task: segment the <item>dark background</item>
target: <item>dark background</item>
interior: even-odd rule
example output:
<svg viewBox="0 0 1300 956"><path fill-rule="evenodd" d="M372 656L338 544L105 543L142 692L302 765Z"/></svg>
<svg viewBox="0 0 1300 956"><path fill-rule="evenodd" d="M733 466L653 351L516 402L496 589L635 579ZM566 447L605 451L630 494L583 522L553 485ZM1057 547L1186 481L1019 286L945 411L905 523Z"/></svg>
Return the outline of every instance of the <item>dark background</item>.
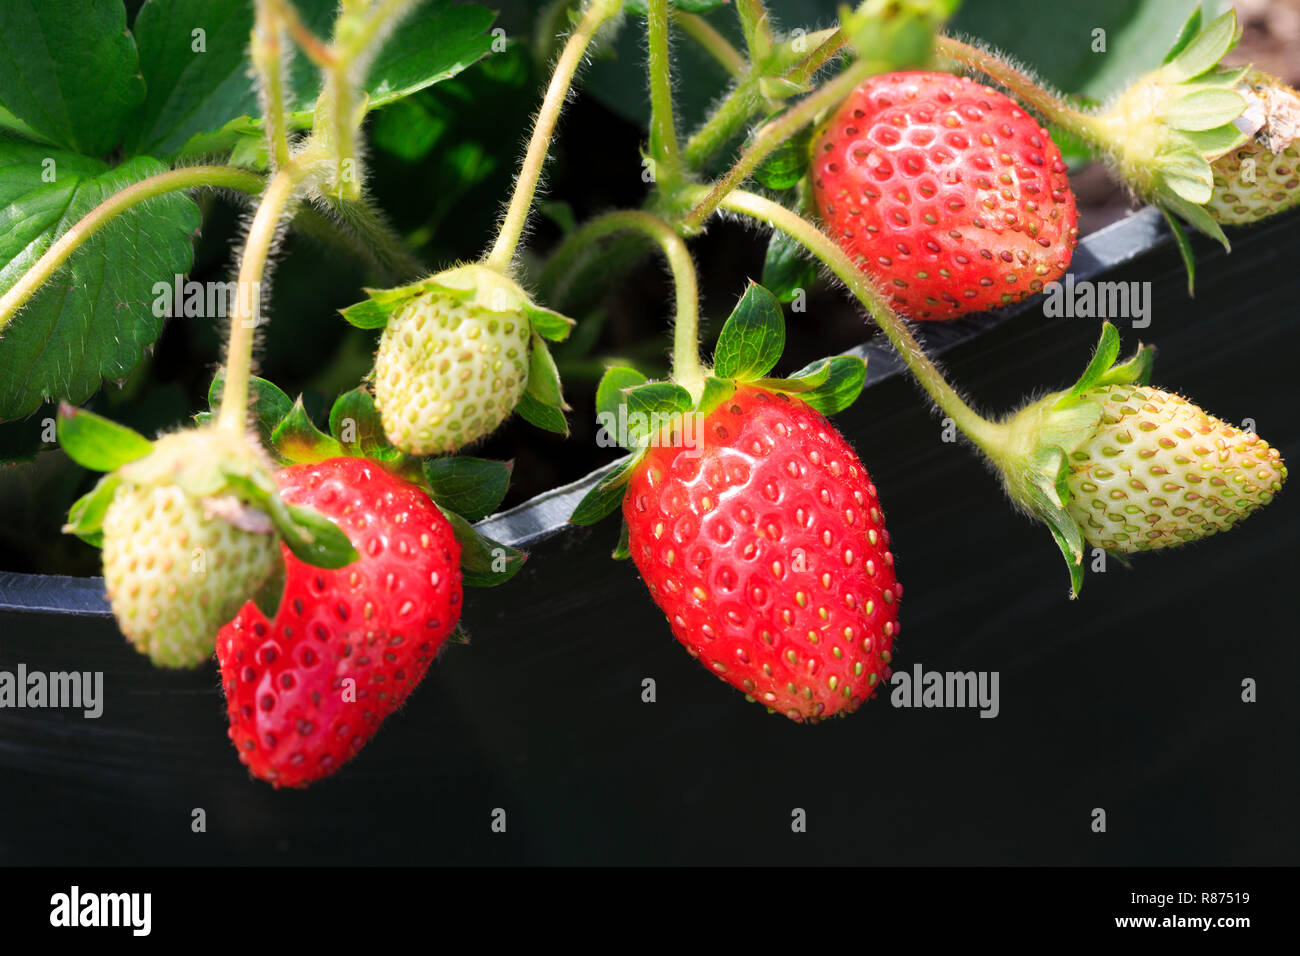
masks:
<svg viewBox="0 0 1300 956"><path fill-rule="evenodd" d="M1294 557L1300 502L1292 490L1230 534L1089 576L1079 601L1067 600L1067 575L1046 530L1011 515L992 478L965 448L948 444L907 379L876 384L838 421L879 485L905 588L897 668L1000 671L1001 715L981 720L974 710L896 710L881 696L852 717L806 728L765 713L702 669L679 648L630 566L608 560L616 524L563 533L533 547L533 558L507 590L472 594L465 618L473 643L451 648L405 707L349 767L305 792L278 792L248 777L230 749L216 672L159 673L124 643L108 619L0 614L5 668L104 670L107 704L97 722L56 711L0 711L0 862L57 864L358 863L1292 864L1300 860L1295 694ZM1255 418L1258 430L1293 461L1300 449L1295 386L1298 216L1236 233L1230 258L1202 242L1197 298L1188 300L1180 263L1167 240L1105 278L1154 282L1154 316L1141 338L1159 345L1154 383L1182 391L1227 421ZM1078 374L1099 331L1096 319L1047 319L1033 306L944 356L948 372L981 408L1010 409L1030 382L1061 388ZM191 809L207 810L207 833L190 832ZM1258 680L1258 703L1241 702L1243 678ZM808 811L807 833L789 831L794 807ZM641 703L641 680L656 679L658 703ZM495 807L508 811L508 833L490 832ZM1107 810L1108 833L1090 831L1094 807ZM1127 351L1138 337L1121 323Z"/></svg>

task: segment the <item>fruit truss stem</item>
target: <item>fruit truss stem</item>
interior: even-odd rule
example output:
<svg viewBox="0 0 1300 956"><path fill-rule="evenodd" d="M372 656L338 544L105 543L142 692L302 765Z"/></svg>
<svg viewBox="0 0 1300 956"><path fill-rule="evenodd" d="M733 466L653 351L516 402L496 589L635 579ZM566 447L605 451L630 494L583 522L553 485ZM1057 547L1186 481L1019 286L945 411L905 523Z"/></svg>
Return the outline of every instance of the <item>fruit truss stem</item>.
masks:
<svg viewBox="0 0 1300 956"><path fill-rule="evenodd" d="M939 407L970 440L996 462L1005 459L1005 428L985 419L967 405L944 378L939 370L924 352L905 323L888 304L884 296L833 239L802 217L778 203L755 194L737 190L726 196L721 203L722 208L763 222L795 239L830 269L866 307L918 382Z"/></svg>
<svg viewBox="0 0 1300 956"><path fill-rule="evenodd" d="M936 36L934 43L935 54L986 74L1035 109L1050 122L1068 131L1098 149L1104 144L1096 117L1071 107L1051 92L1043 88L1028 75L992 53L947 36Z"/></svg>
<svg viewBox="0 0 1300 956"><path fill-rule="evenodd" d="M647 15L648 68L651 111L649 138L650 153L656 165L655 179L668 185L669 190L679 178L681 164L674 116L668 29L669 20L667 0L647 0Z"/></svg>
<svg viewBox="0 0 1300 956"><path fill-rule="evenodd" d="M107 198L66 231L15 284L0 299L0 330L4 329L15 314L79 247L117 216L136 205L169 192L193 188L228 188L255 195L264 187L264 178L247 170L225 166L192 166L165 172L139 181Z"/></svg>
<svg viewBox="0 0 1300 956"><path fill-rule="evenodd" d="M714 184L707 194L682 220L683 228L689 233L697 232L728 195L750 176L763 160L785 141L815 119L820 112L841 101L858 85L874 72L874 66L870 61L856 60L841 73L782 114L759 129L748 147L730 170Z"/></svg>
<svg viewBox="0 0 1300 956"><path fill-rule="evenodd" d="M747 59L728 41L726 37L701 16L682 12L674 8L672 12L674 21L679 28L724 68L732 76L738 78L744 75L748 67Z"/></svg>
<svg viewBox="0 0 1300 956"><path fill-rule="evenodd" d="M260 0L256 5L256 18L251 47L251 59L259 75L263 104L263 113L269 152L273 169L278 169L288 163L290 158L287 123L284 107L284 67L286 60L283 49L286 38L285 22L277 0Z"/></svg>
<svg viewBox="0 0 1300 956"><path fill-rule="evenodd" d="M483 264L502 273L508 272L528 217L554 131L574 77L596 32L622 8L622 0L591 0L579 23L566 42L557 63L537 118L511 200L494 244Z"/></svg>
<svg viewBox="0 0 1300 956"><path fill-rule="evenodd" d="M247 428L248 401L254 331L260 320L261 302L261 286L269 253L294 193L305 172L299 161L292 161L273 177L262 197L249 229L241 260L234 308L231 313L225 369L226 378L217 423L224 430L241 433Z"/></svg>

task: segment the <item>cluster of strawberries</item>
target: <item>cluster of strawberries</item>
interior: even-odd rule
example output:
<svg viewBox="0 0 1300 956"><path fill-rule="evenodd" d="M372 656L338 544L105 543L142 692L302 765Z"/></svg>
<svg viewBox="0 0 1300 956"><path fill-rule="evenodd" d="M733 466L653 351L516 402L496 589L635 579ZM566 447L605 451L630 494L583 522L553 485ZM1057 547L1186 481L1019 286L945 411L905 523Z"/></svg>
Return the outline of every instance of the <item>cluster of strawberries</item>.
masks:
<svg viewBox="0 0 1300 956"><path fill-rule="evenodd" d="M465 519L419 479L418 456L454 452L485 436L515 411L543 427L564 429L564 403L545 339L563 339L571 322L534 304L512 279L471 265L372 298L344 313L356 326L384 329L372 377L375 434L346 443L323 436L303 455L301 405L274 415L270 442L290 465L277 471L256 440L234 448L208 424L106 457L75 438L88 413L65 410L66 444L77 459L111 473L71 514L70 529L101 545L108 593L123 634L160 666L194 667L217 652L234 746L253 774L278 786L302 786L338 770L409 695L458 625L464 584L481 572L482 548ZM712 672L770 710L808 722L854 711L889 678L902 594L878 490L856 453L824 417L847 403L831 396L832 363L785 380L765 378L778 356L742 367L720 351L690 412L702 417L696 446L642 441L615 481L602 483L584 503L584 521L622 507L629 554L680 642ZM1012 99L973 80L944 73L904 72L872 77L822 123L811 144L809 180L824 229L904 317L937 322L1023 300L1065 274L1077 241L1077 213L1061 154L1045 128ZM1049 523L1068 560L1086 545L1124 554L1167 547L1227 529L1272 499L1287 476L1275 448L1148 383L1149 351L1117 365L1118 338L1108 326L1097 355L1074 387L1039 399L998 425L1008 494ZM1220 157L1209 212L1221 222L1249 222L1297 201L1297 154L1292 143L1274 151L1257 139ZM1258 187L1242 191L1232 174L1246 160L1256 161ZM1251 74L1245 86L1272 91L1271 81ZM322 518L347 538L333 544Z"/></svg>

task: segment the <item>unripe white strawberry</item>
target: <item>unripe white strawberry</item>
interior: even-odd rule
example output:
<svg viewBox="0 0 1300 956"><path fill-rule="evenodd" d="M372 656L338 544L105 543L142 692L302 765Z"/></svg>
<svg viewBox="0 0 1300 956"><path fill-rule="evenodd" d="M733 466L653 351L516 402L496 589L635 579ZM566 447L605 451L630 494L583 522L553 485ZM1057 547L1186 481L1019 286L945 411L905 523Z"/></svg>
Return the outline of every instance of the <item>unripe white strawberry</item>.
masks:
<svg viewBox="0 0 1300 956"><path fill-rule="evenodd" d="M1252 70L1245 74L1237 89L1249 103L1237 125L1253 137L1244 145L1229 152L1212 163L1215 190L1205 208L1217 222L1224 224L1247 224L1280 213L1300 203L1300 94L1275 77Z"/></svg>
<svg viewBox="0 0 1300 956"><path fill-rule="evenodd" d="M374 371L375 400L389 442L408 454L420 456L453 452L493 432L512 412L528 386L533 331L526 297L513 282L483 266L467 266L440 274L428 287L406 300L387 322L376 356Z"/></svg>
<svg viewBox="0 0 1300 956"><path fill-rule="evenodd" d="M213 428L202 428L160 437L150 454L120 467L113 475L119 481L102 521L102 561L107 594L120 629L135 647L160 666L174 668L196 667L213 655L217 632L281 566L280 546L267 515L242 503L222 482L220 468L235 459L257 454L238 436L229 436Z"/></svg>
<svg viewBox="0 0 1300 956"><path fill-rule="evenodd" d="M1101 386L1084 393L1083 400L1101 403L1102 421L1088 440L1069 453L1066 481L1070 494L1066 507L1090 545L1123 554L1173 546L1227 530L1269 501L1283 486L1287 473L1278 451L1256 435L1214 418L1180 396L1148 386L1125 384Z"/></svg>

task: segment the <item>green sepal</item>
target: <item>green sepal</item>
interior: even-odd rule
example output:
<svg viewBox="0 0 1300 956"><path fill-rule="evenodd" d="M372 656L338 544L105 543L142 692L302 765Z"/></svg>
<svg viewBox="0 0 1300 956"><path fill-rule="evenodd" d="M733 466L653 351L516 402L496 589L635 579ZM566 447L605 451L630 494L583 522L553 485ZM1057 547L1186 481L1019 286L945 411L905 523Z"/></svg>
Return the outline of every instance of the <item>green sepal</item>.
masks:
<svg viewBox="0 0 1300 956"><path fill-rule="evenodd" d="M385 464L396 463L406 456L392 446L386 437L379 412L375 404L373 395L366 387L361 386L344 393L335 400L329 414L330 435L348 455L372 459Z"/></svg>
<svg viewBox="0 0 1300 956"><path fill-rule="evenodd" d="M314 567L332 569L345 567L360 557L344 530L315 509L290 504L283 499L270 476L262 472L240 468L223 468L222 472L228 487L244 502L265 513L294 557Z"/></svg>
<svg viewBox="0 0 1300 956"><path fill-rule="evenodd" d="M651 382L624 390L626 409L626 438L636 447L644 447L655 443L668 444L672 442L671 435L681 423L682 417L692 410L694 403L690 393L683 387L671 382Z"/></svg>
<svg viewBox="0 0 1300 956"><path fill-rule="evenodd" d="M561 381L558 369L545 340L535 330L532 334L529 364L529 375L526 392L544 406L562 411L569 409L563 398Z"/></svg>
<svg viewBox="0 0 1300 956"><path fill-rule="evenodd" d="M261 584L251 598L254 603L268 620L274 620L283 598L287 575L287 569L284 561L275 561L271 574Z"/></svg>
<svg viewBox="0 0 1300 956"><path fill-rule="evenodd" d="M277 453L286 460L295 463L313 463L344 456L344 449L334 438L318 429L307 413L300 395L288 413L275 428L272 434L272 444Z"/></svg>
<svg viewBox="0 0 1300 956"><path fill-rule="evenodd" d="M569 519L569 523L582 526L595 524L610 514L620 506L624 497L626 485L631 478L633 470L644 456L644 451L640 451L620 460L611 472L594 485L579 503Z"/></svg>
<svg viewBox="0 0 1300 956"><path fill-rule="evenodd" d="M373 299L367 299L339 310L340 314L348 323L357 328L365 330L380 329L387 327L391 312Z"/></svg>
<svg viewBox="0 0 1300 956"><path fill-rule="evenodd" d="M1214 67L1236 44L1239 38L1235 10L1229 10L1209 23L1205 28L1192 38L1185 40L1181 31L1178 42L1183 45L1177 54L1161 68L1174 80L1194 79ZM1187 31L1187 23L1182 30Z"/></svg>
<svg viewBox="0 0 1300 956"><path fill-rule="evenodd" d="M476 521L493 513L500 505L508 490L513 463L466 457L446 457L427 460L422 463L424 481L433 500L444 510L454 511L470 522Z"/></svg>
<svg viewBox="0 0 1300 956"><path fill-rule="evenodd" d="M852 405L860 395L865 385L866 375L866 362L862 357L850 355L837 355L814 362L785 379L763 379L759 384L765 388L794 395L827 417L836 414Z"/></svg>
<svg viewBox="0 0 1300 956"><path fill-rule="evenodd" d="M737 384L731 380L709 376L705 380L700 399L696 406L696 411L705 417L734 394Z"/></svg>
<svg viewBox="0 0 1300 956"><path fill-rule="evenodd" d="M102 525L104 516L114 498L117 489L122 482L119 476L111 472L102 476L91 491L80 497L69 509L67 523L62 527L62 532L73 534L94 547L102 547Z"/></svg>
<svg viewBox="0 0 1300 956"><path fill-rule="evenodd" d="M774 295L762 286L752 281L722 328L714 353L714 372L718 377L747 381L752 381L762 378L776 365L785 347L785 322L780 303Z"/></svg>
<svg viewBox="0 0 1300 956"><path fill-rule="evenodd" d="M1173 236L1187 275L1187 289L1189 297L1194 297L1195 269L1195 254L1186 231L1179 220L1171 214L1167 208L1159 207L1162 214Z"/></svg>
<svg viewBox="0 0 1300 956"><path fill-rule="evenodd" d="M611 557L615 560L625 560L630 557L629 534L629 528L625 519L621 522L620 535L617 543L614 549L611 553Z"/></svg>
<svg viewBox="0 0 1300 956"><path fill-rule="evenodd" d="M565 341L576 324L575 320L567 317L555 311L528 303L524 308L531 324L533 332L551 341L560 342Z"/></svg>
<svg viewBox="0 0 1300 956"><path fill-rule="evenodd" d="M1087 366L1079 378L1071 388L1054 406L1058 409L1065 408L1076 402L1082 394L1094 386L1101 377L1114 365L1120 350L1120 338L1116 327L1107 320L1103 325L1099 341Z"/></svg>
<svg viewBox="0 0 1300 956"><path fill-rule="evenodd" d="M355 327L368 330L385 328L393 314L401 310L409 301L422 294L434 292L461 300L469 299L474 293L470 290L446 286L429 277L406 285L389 289L363 289L367 296L365 300L339 310L343 318Z"/></svg>
<svg viewBox="0 0 1300 956"><path fill-rule="evenodd" d="M466 519L455 512L439 507L451 525L455 536L461 547L461 559L462 581L466 586L483 587L494 587L509 581L521 568L527 557L525 553L480 535Z"/></svg>
<svg viewBox="0 0 1300 956"><path fill-rule="evenodd" d="M538 428L568 437L569 427L567 419L563 412L558 409L541 403L526 391L521 397L515 408L515 412L526 421Z"/></svg>
<svg viewBox="0 0 1300 956"><path fill-rule="evenodd" d="M1219 242L1227 252L1231 252L1230 242L1220 226L1202 206L1190 202L1174 194L1158 196L1156 204L1179 216L1196 229Z"/></svg>
<svg viewBox="0 0 1300 956"><path fill-rule="evenodd" d="M1181 53L1201 31L1203 19L1201 6L1199 3L1184 23L1174 43L1162 60L1162 64L1167 64Z"/></svg>
<svg viewBox="0 0 1300 956"><path fill-rule="evenodd" d="M56 424L56 432L59 443L68 457L81 466L96 471L110 472L123 465L148 455L153 447L149 440L129 427L116 423L102 416L64 402L60 404Z"/></svg>
<svg viewBox="0 0 1300 956"><path fill-rule="evenodd" d="M1198 89L1183 96L1164 102L1156 114L1159 118L1176 129L1187 131L1203 131L1229 124L1245 110L1246 102L1241 95L1231 90L1212 87Z"/></svg>
<svg viewBox="0 0 1300 956"><path fill-rule="evenodd" d="M248 387L250 410L255 428L263 445L269 447L276 427L291 410L293 405L292 399L271 381L250 375ZM212 417L219 411L225 383L225 369L218 370L210 384L207 398ZM205 421L196 416L201 424Z"/></svg>
<svg viewBox="0 0 1300 956"><path fill-rule="evenodd" d="M598 419L603 416L612 416L617 420L620 406L624 403L625 398L624 394L625 390L646 384L648 380L644 375L632 368L624 366L613 366L606 369L598 385L595 402Z"/></svg>

